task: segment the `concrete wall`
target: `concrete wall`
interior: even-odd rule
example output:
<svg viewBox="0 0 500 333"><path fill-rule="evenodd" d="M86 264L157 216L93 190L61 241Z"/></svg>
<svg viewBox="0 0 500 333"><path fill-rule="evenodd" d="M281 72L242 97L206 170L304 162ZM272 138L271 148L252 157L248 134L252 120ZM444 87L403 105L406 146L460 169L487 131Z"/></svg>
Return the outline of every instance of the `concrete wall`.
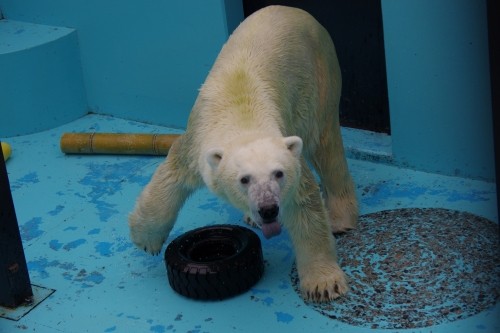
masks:
<svg viewBox="0 0 500 333"><path fill-rule="evenodd" d="M77 33L75 29L48 26L8 20L0 20L0 137L19 135L46 130L73 120L86 114L88 110L82 75Z"/></svg>
<svg viewBox="0 0 500 333"><path fill-rule="evenodd" d="M420 170L487 179L494 179L493 141L486 12L486 0L382 0L390 108L393 156L396 163Z"/></svg>
<svg viewBox="0 0 500 333"><path fill-rule="evenodd" d="M215 58L230 32L243 18L241 2L232 0L214 0L128 0L124 1L110 0L0 0L0 8L6 19L77 29L82 67L89 109L93 112L113 115L119 117L177 127L184 127L190 110L196 97L198 89L204 80Z"/></svg>

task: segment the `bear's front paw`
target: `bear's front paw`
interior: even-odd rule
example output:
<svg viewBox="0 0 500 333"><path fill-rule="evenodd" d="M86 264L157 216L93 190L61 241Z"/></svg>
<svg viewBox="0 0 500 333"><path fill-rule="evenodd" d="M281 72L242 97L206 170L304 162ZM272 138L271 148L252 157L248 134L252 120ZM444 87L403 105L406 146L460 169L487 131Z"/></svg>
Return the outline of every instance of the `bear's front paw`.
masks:
<svg viewBox="0 0 500 333"><path fill-rule="evenodd" d="M147 234L135 232L132 227L130 232L131 238L134 244L139 248L153 255L157 255L161 252L163 244L167 238L161 236L157 234Z"/></svg>
<svg viewBox="0 0 500 333"><path fill-rule="evenodd" d="M164 243L169 233L169 230L165 231L157 228L158 225L153 223L141 223L137 220L136 220L132 214L129 218L130 234L131 239L134 244L139 248L151 254L156 255L160 253L162 249Z"/></svg>
<svg viewBox="0 0 500 333"><path fill-rule="evenodd" d="M319 270L311 269L305 272L301 278L301 289L303 298L310 301L319 302L328 302L346 294L349 290L347 280L345 275L338 265L334 265L329 267L321 267Z"/></svg>

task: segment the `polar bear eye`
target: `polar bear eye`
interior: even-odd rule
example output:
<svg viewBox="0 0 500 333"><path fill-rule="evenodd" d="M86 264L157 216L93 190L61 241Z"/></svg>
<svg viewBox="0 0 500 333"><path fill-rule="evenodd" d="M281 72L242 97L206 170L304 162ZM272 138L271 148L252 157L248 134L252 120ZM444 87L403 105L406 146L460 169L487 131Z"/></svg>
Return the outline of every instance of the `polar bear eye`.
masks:
<svg viewBox="0 0 500 333"><path fill-rule="evenodd" d="M279 170L277 171L275 171L275 177L276 179L280 179L283 178L284 174L283 171Z"/></svg>
<svg viewBox="0 0 500 333"><path fill-rule="evenodd" d="M244 176L240 178L240 183L244 185L248 184L250 180L250 177L248 176Z"/></svg>

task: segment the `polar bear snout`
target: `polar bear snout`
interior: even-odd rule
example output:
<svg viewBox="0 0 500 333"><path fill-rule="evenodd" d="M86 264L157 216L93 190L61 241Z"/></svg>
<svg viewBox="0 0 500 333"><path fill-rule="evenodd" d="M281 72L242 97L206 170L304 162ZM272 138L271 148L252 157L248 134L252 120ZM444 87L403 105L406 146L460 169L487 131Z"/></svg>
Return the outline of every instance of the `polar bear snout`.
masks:
<svg viewBox="0 0 500 333"><path fill-rule="evenodd" d="M281 226L278 220L279 208L278 204L270 204L272 205L267 205L259 207L258 213L262 220L261 228L264 236L267 238L270 238L279 235L281 232Z"/></svg>
<svg viewBox="0 0 500 333"><path fill-rule="evenodd" d="M280 209L279 202L280 204L280 186L278 182L274 181L257 183L250 187L249 192L249 198L253 221L261 227L263 234L267 239L278 235L281 233L281 226L279 221Z"/></svg>
<svg viewBox="0 0 500 333"><path fill-rule="evenodd" d="M276 219L279 213L280 191L281 191L280 186L277 181L266 181L264 182L257 182L251 185L248 192L248 197L250 205L251 206L256 218L257 213L260 218L264 224L267 220L269 222Z"/></svg>
<svg viewBox="0 0 500 333"><path fill-rule="evenodd" d="M258 213L262 219L263 223L271 223L275 221L278 216L279 212L279 206L276 204L271 204L273 205L268 205L260 207L259 208Z"/></svg>

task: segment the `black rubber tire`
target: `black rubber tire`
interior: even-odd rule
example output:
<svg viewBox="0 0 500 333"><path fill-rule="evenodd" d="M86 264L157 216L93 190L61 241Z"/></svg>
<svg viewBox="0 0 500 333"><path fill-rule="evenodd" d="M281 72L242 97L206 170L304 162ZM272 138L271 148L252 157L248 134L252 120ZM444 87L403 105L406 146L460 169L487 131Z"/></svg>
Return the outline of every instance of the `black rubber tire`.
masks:
<svg viewBox="0 0 500 333"><path fill-rule="evenodd" d="M247 228L231 225L214 225L195 229L180 236L170 243L165 252L165 261L169 283L172 288L181 295L194 299L205 300L222 300L242 293L248 290L259 281L264 271L264 265L260 239L255 233Z"/></svg>

